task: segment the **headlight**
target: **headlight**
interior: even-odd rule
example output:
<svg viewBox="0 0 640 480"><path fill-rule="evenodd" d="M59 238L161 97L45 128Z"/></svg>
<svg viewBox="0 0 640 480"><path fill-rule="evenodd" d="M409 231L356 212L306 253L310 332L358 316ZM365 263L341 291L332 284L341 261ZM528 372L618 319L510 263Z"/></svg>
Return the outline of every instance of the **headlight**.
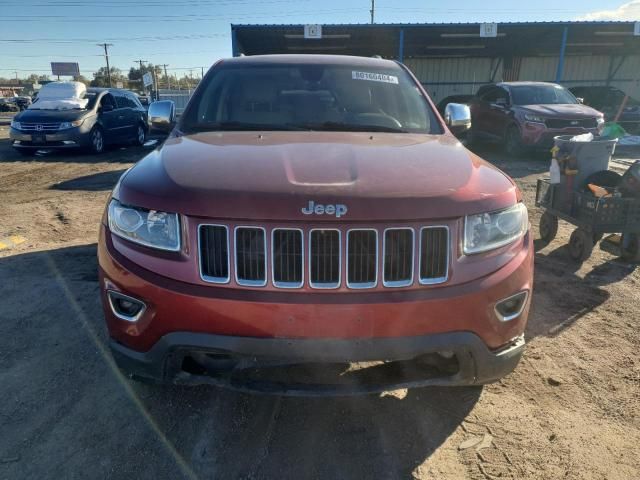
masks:
<svg viewBox="0 0 640 480"><path fill-rule="evenodd" d="M469 216L465 217L464 239L463 249L465 254L471 254L478 253L494 249L509 244L524 235L528 228L528 217L527 210L523 203L518 203L512 207L502 210Z"/></svg>
<svg viewBox="0 0 640 480"><path fill-rule="evenodd" d="M180 230L178 216L174 213L169 213L126 206L122 205L119 201L113 199L109 205L108 216L110 231L116 235L146 246L164 250L176 251L180 250Z"/></svg>
<svg viewBox="0 0 640 480"><path fill-rule="evenodd" d="M17 121L12 120L11 123L11 128L13 128L17 130L21 130L21 123Z"/></svg>
<svg viewBox="0 0 640 480"><path fill-rule="evenodd" d="M525 114L524 116L525 120L532 122L540 123L544 123L546 119L540 116L528 114Z"/></svg>
<svg viewBox="0 0 640 480"><path fill-rule="evenodd" d="M83 123L84 119L80 119L82 120L78 120L71 122L62 122L59 127L59 131L60 130L68 129L80 126Z"/></svg>
<svg viewBox="0 0 640 480"><path fill-rule="evenodd" d="M597 126L600 126L604 124L605 122L604 117L602 116L596 118Z"/></svg>

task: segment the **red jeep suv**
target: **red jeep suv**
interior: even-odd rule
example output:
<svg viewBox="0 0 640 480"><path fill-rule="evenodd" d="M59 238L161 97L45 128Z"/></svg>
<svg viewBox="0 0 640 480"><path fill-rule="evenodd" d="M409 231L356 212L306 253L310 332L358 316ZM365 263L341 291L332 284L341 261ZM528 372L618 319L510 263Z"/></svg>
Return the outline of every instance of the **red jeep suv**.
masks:
<svg viewBox="0 0 640 480"><path fill-rule="evenodd" d="M135 378L194 384L205 383L249 391L299 395L364 393L429 385L467 385L493 382L513 370L521 357L532 286L533 252L527 212L518 189L510 177L464 148L446 127L470 121L467 107L451 104L442 120L424 89L405 66L389 60L340 56L277 55L235 58L218 62L205 76L167 141L122 176L109 199L100 230L99 250L100 286L112 353L119 367ZM158 125L170 119L152 104L149 118Z"/></svg>

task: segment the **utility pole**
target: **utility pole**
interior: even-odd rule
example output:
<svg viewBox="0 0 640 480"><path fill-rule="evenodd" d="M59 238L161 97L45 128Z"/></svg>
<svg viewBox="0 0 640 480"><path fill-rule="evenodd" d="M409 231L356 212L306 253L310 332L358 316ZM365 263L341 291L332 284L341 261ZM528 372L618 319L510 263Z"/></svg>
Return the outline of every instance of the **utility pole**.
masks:
<svg viewBox="0 0 640 480"><path fill-rule="evenodd" d="M168 89L171 89L170 80L167 74L167 66L170 64L163 64L161 65L164 69L164 72L167 83L167 85Z"/></svg>
<svg viewBox="0 0 640 480"><path fill-rule="evenodd" d="M371 16L371 24L374 24L375 8L375 0L371 0L371 8L370 12Z"/></svg>
<svg viewBox="0 0 640 480"><path fill-rule="evenodd" d="M16 84L20 83L19 82L18 76L18 72L16 71L12 72L15 74Z"/></svg>
<svg viewBox="0 0 640 480"><path fill-rule="evenodd" d="M204 67L201 67L201 80L203 79L204 75Z"/></svg>
<svg viewBox="0 0 640 480"><path fill-rule="evenodd" d="M104 48L107 70L108 84L110 88L112 86L111 81L110 67L109 64L108 47L113 46L113 44L107 43L104 43L100 44L96 44Z"/></svg>

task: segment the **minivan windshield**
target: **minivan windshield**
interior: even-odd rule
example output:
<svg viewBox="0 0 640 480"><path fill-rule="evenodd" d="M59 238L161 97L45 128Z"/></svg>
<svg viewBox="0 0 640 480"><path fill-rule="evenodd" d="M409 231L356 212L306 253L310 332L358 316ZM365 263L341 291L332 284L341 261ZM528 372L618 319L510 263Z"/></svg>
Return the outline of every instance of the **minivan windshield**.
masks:
<svg viewBox="0 0 640 480"><path fill-rule="evenodd" d="M559 104L575 104L579 103L575 97L564 87L557 85L525 85L523 86L514 86L510 88L511 92L512 102L515 105L536 105Z"/></svg>
<svg viewBox="0 0 640 480"><path fill-rule="evenodd" d="M183 116L181 128L184 132L232 130L301 130L442 133L431 108L412 78L401 68L388 68L324 64L320 65L298 64L241 65L219 66L214 73L208 76Z"/></svg>

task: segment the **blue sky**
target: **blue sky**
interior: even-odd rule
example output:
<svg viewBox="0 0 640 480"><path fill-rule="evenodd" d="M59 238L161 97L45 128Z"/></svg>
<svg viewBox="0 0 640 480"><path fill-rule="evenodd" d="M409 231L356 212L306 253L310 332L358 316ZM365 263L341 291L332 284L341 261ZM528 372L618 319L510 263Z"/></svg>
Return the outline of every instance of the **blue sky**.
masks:
<svg viewBox="0 0 640 480"><path fill-rule="evenodd" d="M50 61L78 61L82 74L90 78L95 70L105 64L97 43L106 41L115 44L110 49L111 64L126 72L139 59L159 64L167 63L171 72L180 76L192 67L194 76L220 58L231 56L230 23L369 23L370 0L96 0L2 0L2 15L0 19L0 77L25 77L31 73L48 73ZM546 21L585 19L640 19L640 0L625 1L581 0L538 0L534 2L516 2L512 0L460 0L453 2L418 0L376 0L376 23L395 22L459 22Z"/></svg>

